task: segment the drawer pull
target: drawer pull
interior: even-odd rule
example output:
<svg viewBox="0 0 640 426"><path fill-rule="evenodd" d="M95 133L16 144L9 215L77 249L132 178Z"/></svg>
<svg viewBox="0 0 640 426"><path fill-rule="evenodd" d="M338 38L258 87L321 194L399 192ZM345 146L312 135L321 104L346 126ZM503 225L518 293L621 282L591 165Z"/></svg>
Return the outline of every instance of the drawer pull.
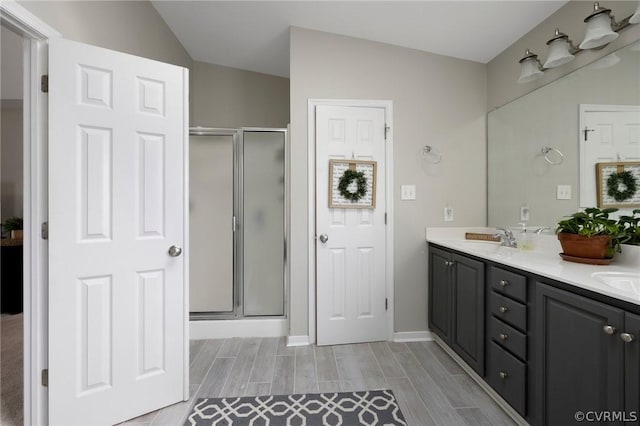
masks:
<svg viewBox="0 0 640 426"><path fill-rule="evenodd" d="M509 310L508 307L502 306L500 306L499 309L500 313L505 313Z"/></svg>
<svg viewBox="0 0 640 426"><path fill-rule="evenodd" d="M635 336L632 334L624 332L620 334L621 339L625 342L628 343L633 342L631 341L635 340Z"/></svg>
<svg viewBox="0 0 640 426"><path fill-rule="evenodd" d="M500 286L505 287L510 283L506 280L500 280L499 283Z"/></svg>
<svg viewBox="0 0 640 426"><path fill-rule="evenodd" d="M499 372L499 377L502 379L506 379L508 376L509 375L505 372L501 372L503 371Z"/></svg>
<svg viewBox="0 0 640 426"><path fill-rule="evenodd" d="M609 325L606 325L603 327L603 331L608 335L612 335L616 333L616 328L613 326Z"/></svg>
<svg viewBox="0 0 640 426"><path fill-rule="evenodd" d="M508 335L504 333L500 333L499 336L499 338L503 341L507 340L508 339Z"/></svg>

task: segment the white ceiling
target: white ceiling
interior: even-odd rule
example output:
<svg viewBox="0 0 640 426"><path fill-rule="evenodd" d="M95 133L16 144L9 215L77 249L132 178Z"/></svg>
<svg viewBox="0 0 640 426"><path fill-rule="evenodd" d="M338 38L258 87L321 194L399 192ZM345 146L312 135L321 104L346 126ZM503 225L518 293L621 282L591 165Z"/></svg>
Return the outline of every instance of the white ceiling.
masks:
<svg viewBox="0 0 640 426"><path fill-rule="evenodd" d="M289 27L294 26L360 38L484 63L488 62L566 3L566 1L517 0L504 1L196 1L150 0L194 60L281 76L289 77Z"/></svg>

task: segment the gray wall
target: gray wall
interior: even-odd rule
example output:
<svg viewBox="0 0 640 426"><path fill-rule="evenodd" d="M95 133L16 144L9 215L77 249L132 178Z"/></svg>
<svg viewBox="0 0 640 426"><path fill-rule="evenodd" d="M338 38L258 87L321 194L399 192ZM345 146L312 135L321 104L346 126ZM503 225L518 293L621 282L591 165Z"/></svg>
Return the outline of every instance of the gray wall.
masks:
<svg viewBox="0 0 640 426"><path fill-rule="evenodd" d="M628 44L633 41L640 39L640 25L633 25L622 31L617 39L601 50L591 50L580 53L572 62L551 70L545 71L545 75L541 79L528 83L522 84L516 83L520 73L520 65L518 61L523 57L526 47L538 55L543 64L547 57L547 49L546 42L553 36L556 26L578 45L584 38L586 26L583 20L593 9L593 2L583 1L572 0L488 63L487 74L487 111L490 111L551 82ZM603 4L612 10L612 14L619 20L632 14L637 6L637 1L609 1Z"/></svg>
<svg viewBox="0 0 640 426"><path fill-rule="evenodd" d="M190 68L192 64L192 59L149 1L29 1L19 0L20 5L27 9L62 34L64 38L185 67Z"/></svg>
<svg viewBox="0 0 640 426"><path fill-rule="evenodd" d="M3 100L2 102L0 122L2 122L0 140L0 152L1 162L0 166L1 176L1 202L0 219L3 223L6 219L16 216L23 217L23 165L22 160L23 156L22 129L22 100L7 101Z"/></svg>
<svg viewBox="0 0 640 426"><path fill-rule="evenodd" d="M270 75L216 65L194 61L190 79L191 83L191 125L196 125L208 127L266 127L285 128L289 122L289 79Z"/></svg>
<svg viewBox="0 0 640 426"><path fill-rule="evenodd" d="M393 100L394 113L394 139L395 321L396 332L427 330L426 296L427 268L425 226L473 226L486 224L486 65L368 41L298 28L291 28L291 205L291 335L307 335L308 317L308 217L313 214L307 210L307 99L312 98L375 99ZM422 146L427 144L437 146L445 154L439 167L428 167L421 159ZM400 184L416 184L417 201L399 201ZM448 202L454 209L455 222L443 223L443 208Z"/></svg>

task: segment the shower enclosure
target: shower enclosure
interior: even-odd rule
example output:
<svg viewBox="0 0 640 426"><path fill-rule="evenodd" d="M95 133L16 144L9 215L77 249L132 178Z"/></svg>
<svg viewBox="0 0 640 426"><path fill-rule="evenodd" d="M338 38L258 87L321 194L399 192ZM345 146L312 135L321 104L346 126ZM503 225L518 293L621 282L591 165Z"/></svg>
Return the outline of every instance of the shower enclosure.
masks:
<svg viewBox="0 0 640 426"><path fill-rule="evenodd" d="M285 312L285 277L286 247L285 224L285 147L287 136L286 129L247 128L239 129L221 129L196 127L190 129L190 315L192 319L224 319L248 317L282 317Z"/></svg>

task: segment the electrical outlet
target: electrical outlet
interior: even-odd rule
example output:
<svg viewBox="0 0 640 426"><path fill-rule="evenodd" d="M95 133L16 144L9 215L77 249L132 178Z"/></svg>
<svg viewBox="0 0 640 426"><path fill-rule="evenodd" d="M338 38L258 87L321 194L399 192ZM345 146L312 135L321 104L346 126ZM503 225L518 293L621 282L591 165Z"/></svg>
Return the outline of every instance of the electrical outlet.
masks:
<svg viewBox="0 0 640 426"><path fill-rule="evenodd" d="M530 210L528 205L524 205L520 207L520 220L524 222L528 222L530 217Z"/></svg>
<svg viewBox="0 0 640 426"><path fill-rule="evenodd" d="M570 200L571 198L571 185L559 185L557 186L557 190L556 199L559 200Z"/></svg>
<svg viewBox="0 0 640 426"><path fill-rule="evenodd" d="M449 206L448 206L444 208L444 221L447 222L452 222L454 219L453 212L453 208Z"/></svg>
<svg viewBox="0 0 640 426"><path fill-rule="evenodd" d="M416 200L416 189L415 185L401 185L401 200Z"/></svg>

